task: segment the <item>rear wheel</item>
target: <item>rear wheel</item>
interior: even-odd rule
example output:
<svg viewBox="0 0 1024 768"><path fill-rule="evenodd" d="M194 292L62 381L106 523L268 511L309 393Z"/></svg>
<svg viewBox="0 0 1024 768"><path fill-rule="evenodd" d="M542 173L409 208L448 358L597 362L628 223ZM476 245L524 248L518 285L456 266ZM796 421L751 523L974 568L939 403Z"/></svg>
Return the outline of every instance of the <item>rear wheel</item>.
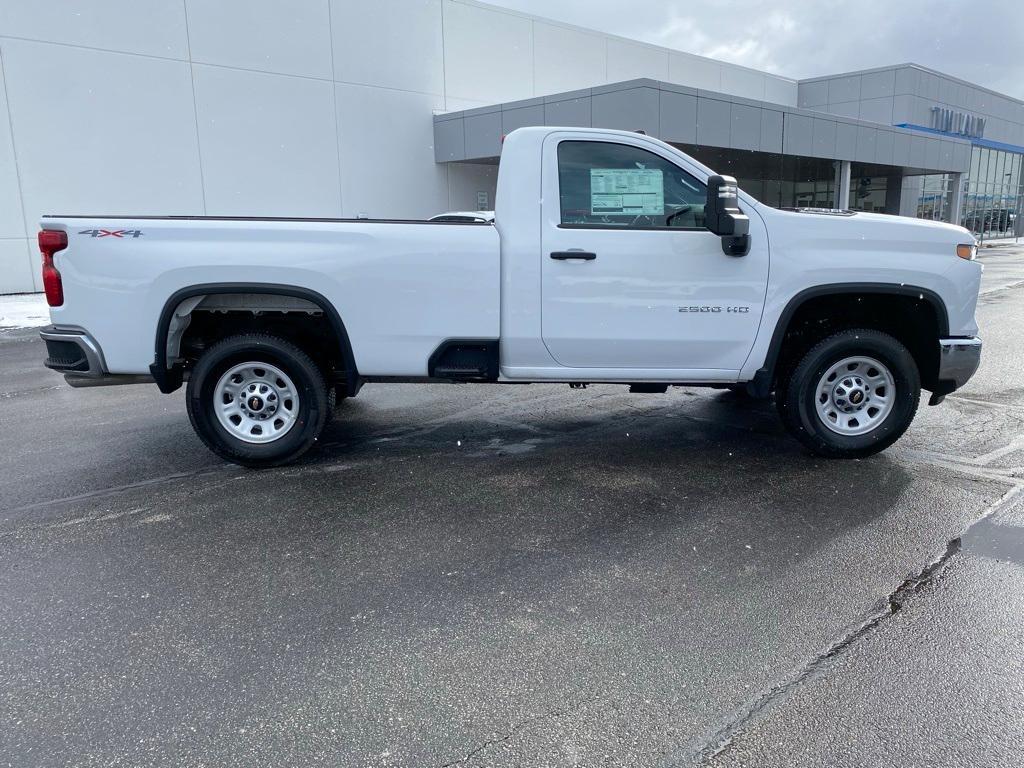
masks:
<svg viewBox="0 0 1024 768"><path fill-rule="evenodd" d="M784 423L789 431L815 454L832 458L854 458L867 456L883 450L896 441L908 428L917 410L920 396L920 377L915 361L907 349L893 337L875 330L855 329L838 333L823 340L811 349L777 388L776 402Z"/></svg>
<svg viewBox="0 0 1024 768"><path fill-rule="evenodd" d="M252 334L229 337L212 346L198 361L189 378L186 400L190 420L196 432L207 447L226 460L249 467L277 466L296 459L313 445L322 430L330 410L331 399L321 371L307 354L290 342L274 336Z"/></svg>

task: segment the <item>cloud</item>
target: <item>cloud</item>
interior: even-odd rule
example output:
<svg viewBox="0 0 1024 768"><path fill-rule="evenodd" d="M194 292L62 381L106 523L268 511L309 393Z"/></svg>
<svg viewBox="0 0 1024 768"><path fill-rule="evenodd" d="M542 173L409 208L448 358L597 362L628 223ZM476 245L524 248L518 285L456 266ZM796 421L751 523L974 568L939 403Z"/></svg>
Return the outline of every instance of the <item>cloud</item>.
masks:
<svg viewBox="0 0 1024 768"><path fill-rule="evenodd" d="M636 0L630 3L612 0L489 0L492 4L759 69L798 79L909 62L914 62L1024 100L1024 17L1019 0L974 0L970 3L945 0L842 0L775 0L769 5L759 0Z"/></svg>

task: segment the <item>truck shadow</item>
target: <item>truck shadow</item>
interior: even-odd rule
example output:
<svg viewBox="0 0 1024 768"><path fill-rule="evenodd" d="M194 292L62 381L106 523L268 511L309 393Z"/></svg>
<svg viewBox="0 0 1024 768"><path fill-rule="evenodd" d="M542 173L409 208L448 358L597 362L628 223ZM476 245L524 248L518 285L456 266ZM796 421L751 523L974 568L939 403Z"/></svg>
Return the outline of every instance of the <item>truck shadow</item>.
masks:
<svg viewBox="0 0 1024 768"><path fill-rule="evenodd" d="M520 412L507 408L462 411L420 420L419 426L381 432L370 405L349 403L298 473L326 475L344 496L362 496L364 478L377 485L377 499L392 499L391 511L408 503L437 516L431 523L472 517L471 528L492 524L503 531L501 551L492 552L495 565L505 570L533 569L553 551L560 558L593 560L594 554L648 539L694 546L694 541L748 539L775 552L781 561L799 560L844 534L884 516L906 492L912 477L894 458L884 454L861 461L836 462L813 458L783 432L771 404L716 393L639 406L629 396L604 398L598 402L558 400ZM322 510L325 530L354 511L342 501Z"/></svg>

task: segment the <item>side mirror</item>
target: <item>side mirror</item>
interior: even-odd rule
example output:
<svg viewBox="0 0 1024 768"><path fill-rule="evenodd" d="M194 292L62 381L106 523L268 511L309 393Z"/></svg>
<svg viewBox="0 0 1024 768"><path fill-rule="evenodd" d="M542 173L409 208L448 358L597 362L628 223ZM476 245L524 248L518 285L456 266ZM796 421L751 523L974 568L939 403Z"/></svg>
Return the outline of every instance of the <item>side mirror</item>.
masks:
<svg viewBox="0 0 1024 768"><path fill-rule="evenodd" d="M723 252L727 255L742 256L749 252L750 243L749 232L749 219L739 208L737 180L731 176L715 175L708 178L707 187L707 199L705 207L706 227L713 233L721 236Z"/></svg>

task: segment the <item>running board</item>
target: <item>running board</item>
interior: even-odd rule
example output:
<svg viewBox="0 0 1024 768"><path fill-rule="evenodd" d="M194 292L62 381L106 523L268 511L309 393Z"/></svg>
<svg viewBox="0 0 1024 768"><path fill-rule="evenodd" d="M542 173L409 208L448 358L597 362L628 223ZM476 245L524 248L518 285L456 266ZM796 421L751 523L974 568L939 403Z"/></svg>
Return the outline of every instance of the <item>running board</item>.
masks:
<svg viewBox="0 0 1024 768"><path fill-rule="evenodd" d="M471 382L497 382L499 369L499 345L497 340L453 339L442 343L431 356L428 362L428 374L431 378Z"/></svg>

